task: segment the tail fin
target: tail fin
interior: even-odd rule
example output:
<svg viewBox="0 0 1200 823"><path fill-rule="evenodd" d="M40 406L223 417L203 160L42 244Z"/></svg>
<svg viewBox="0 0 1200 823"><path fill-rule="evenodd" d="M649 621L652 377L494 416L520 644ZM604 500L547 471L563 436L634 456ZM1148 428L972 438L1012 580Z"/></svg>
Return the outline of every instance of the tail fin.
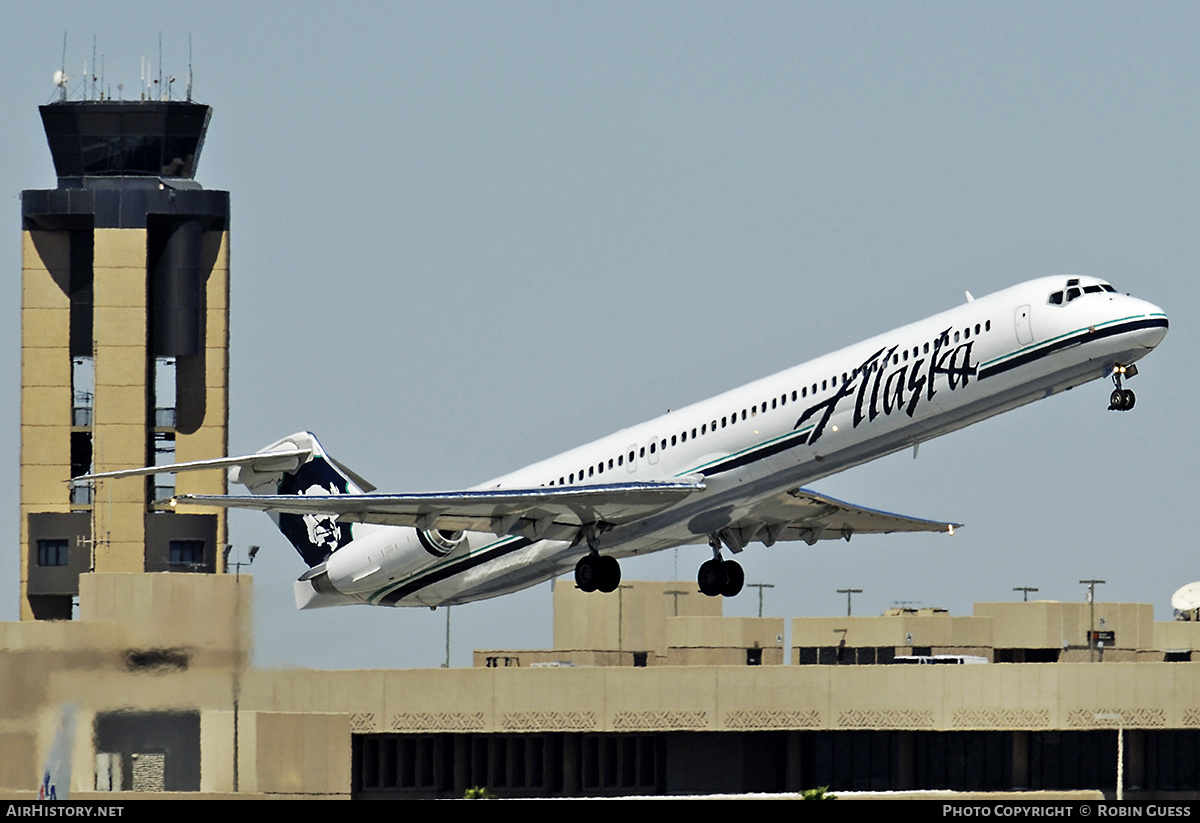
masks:
<svg viewBox="0 0 1200 823"><path fill-rule="evenodd" d="M230 480L244 485L254 494L300 495L319 496L323 495L362 494L368 484L352 472L344 469L326 454L314 435L305 432L291 435L263 449L260 453L301 450L308 453L286 469L260 464L245 464L236 466L229 471ZM336 515L302 515L279 513L271 515L284 535L293 545L310 568L323 562L334 552L353 540L353 524L338 524Z"/></svg>
<svg viewBox="0 0 1200 823"><path fill-rule="evenodd" d="M244 485L255 495L322 495L359 494L375 490L373 486L326 454L313 433L301 432L282 439L252 455L216 458L174 464L91 474L73 478L71 484L172 472L227 469L230 481ZM368 529L372 527L359 524L337 524L337 516L280 514L270 515L310 567L320 564L331 554L354 539L351 528Z"/></svg>

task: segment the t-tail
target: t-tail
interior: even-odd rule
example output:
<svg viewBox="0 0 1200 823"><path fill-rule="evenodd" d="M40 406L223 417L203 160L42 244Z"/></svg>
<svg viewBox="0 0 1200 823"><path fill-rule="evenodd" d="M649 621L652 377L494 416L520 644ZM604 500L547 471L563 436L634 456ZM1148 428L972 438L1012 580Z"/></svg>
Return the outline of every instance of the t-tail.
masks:
<svg viewBox="0 0 1200 823"><path fill-rule="evenodd" d="M255 495L291 495L322 496L366 493L376 488L352 471L327 455L312 432L300 432L280 440L254 454L84 475L73 479L72 484L155 474L220 469L227 469L230 481L244 485ZM337 515L280 513L267 511L310 568L318 566L333 553L353 540L355 529L370 530L370 526L337 523Z"/></svg>
<svg viewBox="0 0 1200 823"><path fill-rule="evenodd" d="M253 495L290 495L325 496L362 493L372 491L374 487L327 455L314 435L304 431L282 439L261 450L250 460L231 466L228 479L246 486ZM310 568L323 563L331 554L352 541L354 524L339 523L337 515L270 512L272 518ZM270 459L276 455L287 455L283 463Z"/></svg>

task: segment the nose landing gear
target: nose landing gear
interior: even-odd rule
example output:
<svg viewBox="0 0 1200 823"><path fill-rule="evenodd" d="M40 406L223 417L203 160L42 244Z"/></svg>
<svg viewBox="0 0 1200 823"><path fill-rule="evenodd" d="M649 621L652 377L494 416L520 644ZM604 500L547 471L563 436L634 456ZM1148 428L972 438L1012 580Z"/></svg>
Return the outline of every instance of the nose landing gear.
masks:
<svg viewBox="0 0 1200 823"><path fill-rule="evenodd" d="M1110 404L1107 410L1126 411L1130 410L1135 406L1136 399L1133 390L1122 388L1122 376L1131 377L1137 374L1136 366L1125 366L1117 365L1113 367L1112 377L1115 387L1110 396Z"/></svg>

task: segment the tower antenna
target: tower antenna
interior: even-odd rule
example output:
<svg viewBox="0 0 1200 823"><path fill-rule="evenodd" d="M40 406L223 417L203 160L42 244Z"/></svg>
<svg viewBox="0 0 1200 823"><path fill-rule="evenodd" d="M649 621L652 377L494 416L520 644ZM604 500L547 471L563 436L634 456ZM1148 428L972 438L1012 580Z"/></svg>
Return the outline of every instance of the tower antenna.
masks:
<svg viewBox="0 0 1200 823"><path fill-rule="evenodd" d="M68 76L65 70L65 64L67 45L67 32L64 30L62 57L60 69L56 74L54 78L54 82L60 89L60 101L65 102L67 97L67 84Z"/></svg>
<svg viewBox="0 0 1200 823"><path fill-rule="evenodd" d="M189 56L187 82L186 93L186 99L188 103L192 102L192 85L193 81L192 60L192 38L189 32Z"/></svg>

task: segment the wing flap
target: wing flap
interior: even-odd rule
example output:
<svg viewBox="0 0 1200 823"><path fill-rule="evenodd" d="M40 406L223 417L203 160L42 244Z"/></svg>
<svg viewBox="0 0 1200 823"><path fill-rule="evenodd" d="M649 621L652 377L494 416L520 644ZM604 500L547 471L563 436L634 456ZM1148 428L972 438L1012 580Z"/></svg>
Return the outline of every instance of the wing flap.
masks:
<svg viewBox="0 0 1200 823"><path fill-rule="evenodd" d="M855 534L887 534L901 532L953 533L962 524L911 517L855 505L802 488L796 488L753 505L735 521L718 533L725 544L735 552L752 542L762 542L769 546L778 541L803 541L811 545L822 539L848 539Z"/></svg>

